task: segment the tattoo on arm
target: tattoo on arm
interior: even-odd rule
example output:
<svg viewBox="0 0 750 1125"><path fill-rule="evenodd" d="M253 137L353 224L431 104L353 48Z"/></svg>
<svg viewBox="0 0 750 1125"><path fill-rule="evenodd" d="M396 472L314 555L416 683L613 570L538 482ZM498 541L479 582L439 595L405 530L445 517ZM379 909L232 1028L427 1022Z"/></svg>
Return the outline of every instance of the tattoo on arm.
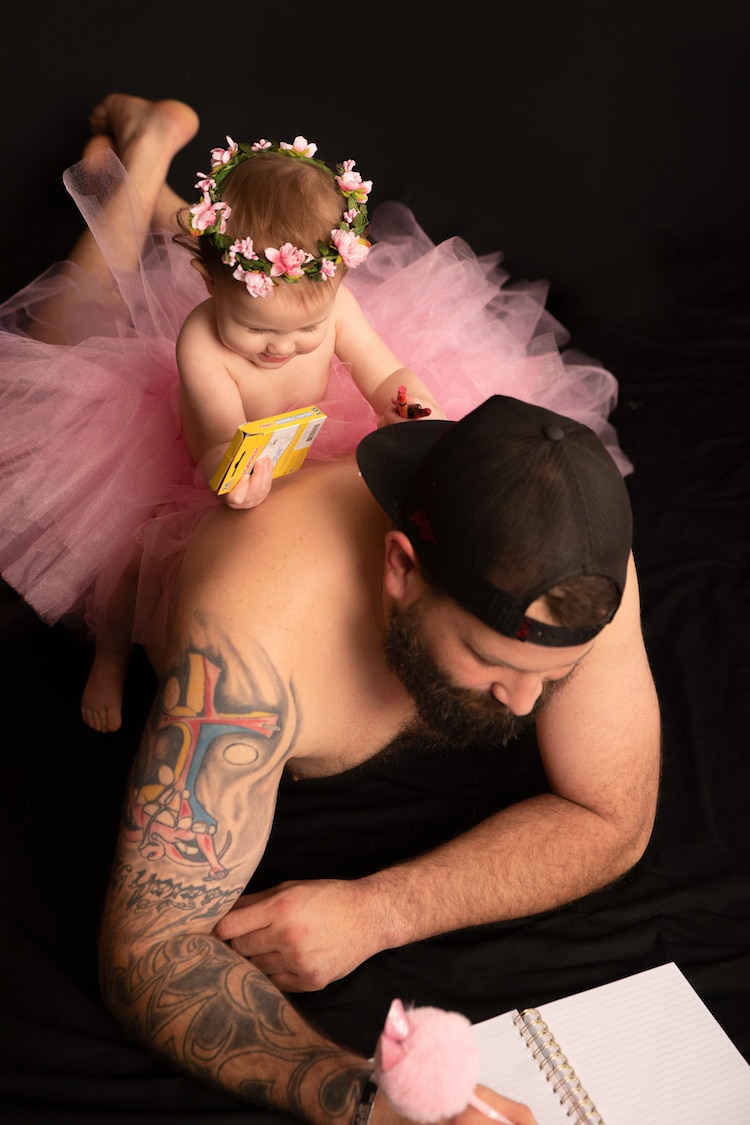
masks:
<svg viewBox="0 0 750 1125"><path fill-rule="evenodd" d="M221 831L220 810L233 808L228 791L251 778L256 797L269 793L269 775L278 768L294 739L295 725L287 695L284 699L286 713L283 717L281 704L276 711L253 708L239 709L220 697L221 668L204 654L190 651L183 667L168 678L163 687L160 710L149 738L152 752L148 755L149 769L133 781L126 808L125 837L148 863L166 859L210 881L224 880L229 872L224 856L232 843L230 830ZM220 782L212 788L211 765L218 762L222 770L213 769ZM242 840L245 854L252 852L255 840ZM258 838L268 829L268 822L257 826Z"/></svg>
<svg viewBox="0 0 750 1125"><path fill-rule="evenodd" d="M116 891L123 893L125 909L141 917L149 916L149 925L152 930L157 928L157 920L163 918L166 929L172 924L176 916L191 917L191 921L220 918L243 892L244 884L229 887L225 884L191 882L174 878L170 876L163 878L144 867L136 870L130 864L117 860L114 865L111 878L113 887Z"/></svg>
<svg viewBox="0 0 750 1125"><path fill-rule="evenodd" d="M351 1054L314 1033L301 1039L297 1035L301 1020L285 997L259 972L221 944L204 935L182 936L154 944L145 957L132 957L128 966L112 971L104 984L111 1006L120 1012L131 1032L139 1032L156 1049L167 1054L178 1067L255 1102L286 1109L296 1117L310 1118L309 1098L314 1097L321 1115L349 1122L368 1067L357 1063Z"/></svg>
<svg viewBox="0 0 750 1125"><path fill-rule="evenodd" d="M125 803L119 857L113 869L102 926L101 989L106 1003L129 1031L186 1072L256 1102L286 1111L297 1117L349 1125L370 1065L308 1026L267 977L209 931L241 893L264 848L270 829L281 770L293 747L299 719L293 686L281 678L261 651L251 670L225 642L216 648L188 651L182 664L166 679L135 765Z"/></svg>

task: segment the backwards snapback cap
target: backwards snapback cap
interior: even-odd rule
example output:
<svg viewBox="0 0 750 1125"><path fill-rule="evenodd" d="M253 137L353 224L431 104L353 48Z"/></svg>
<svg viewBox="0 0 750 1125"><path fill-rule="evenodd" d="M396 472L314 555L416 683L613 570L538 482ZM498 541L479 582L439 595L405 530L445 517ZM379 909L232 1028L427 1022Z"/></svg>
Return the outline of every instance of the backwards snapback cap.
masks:
<svg viewBox="0 0 750 1125"><path fill-rule="evenodd" d="M632 536L632 515L625 483L611 456L591 428L547 409L497 394L458 421L426 420L384 427L367 435L356 449L360 472L373 495L413 544L425 575L464 608L502 635L541 645L561 647L585 644L613 618L623 593ZM530 604L565 581L587 575L609 579L617 592L614 606L596 623L581 627L545 624L526 615Z"/></svg>

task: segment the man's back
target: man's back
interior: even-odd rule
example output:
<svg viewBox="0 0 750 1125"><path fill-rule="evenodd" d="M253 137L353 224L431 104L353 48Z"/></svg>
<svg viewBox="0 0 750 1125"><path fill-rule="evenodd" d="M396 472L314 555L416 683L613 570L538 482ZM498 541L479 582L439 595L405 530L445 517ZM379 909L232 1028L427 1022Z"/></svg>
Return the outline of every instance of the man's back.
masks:
<svg viewBox="0 0 750 1125"><path fill-rule="evenodd" d="M382 589L384 538L389 523L362 480L354 459L307 467L302 472L276 482L268 501L247 513L219 507L205 518L190 543L177 584L170 635L172 660L189 648L204 650L227 647L226 688L232 694L254 697L281 713L294 770L305 775L334 773L353 767L390 743L413 713L413 705L399 681L386 668L382 653L384 617ZM160 654L150 653L159 674L168 666Z"/></svg>

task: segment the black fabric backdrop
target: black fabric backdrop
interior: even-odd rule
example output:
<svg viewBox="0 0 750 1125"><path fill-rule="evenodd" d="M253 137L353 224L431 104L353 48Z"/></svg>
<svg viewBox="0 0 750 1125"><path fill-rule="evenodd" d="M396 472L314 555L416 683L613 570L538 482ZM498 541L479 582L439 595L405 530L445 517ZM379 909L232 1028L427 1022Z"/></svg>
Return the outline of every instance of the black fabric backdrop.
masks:
<svg viewBox="0 0 750 1125"><path fill-rule="evenodd" d="M173 187L187 193L208 149L225 138L306 134L334 158L351 154L375 185L375 200L400 199L410 205L433 240L462 235L479 253L503 248L513 279L549 277L551 309L571 331L574 345L599 357L619 377L621 392L614 420L636 472L629 478L646 637L664 715L664 770L660 810L651 845L641 863L619 884L554 913L389 951L300 1005L334 1035L370 1053L391 997L461 1009L473 1019L589 987L675 959L746 1057L750 1060L750 850L748 720L749 388L750 342L747 124L750 18L740 5L537 3L526 13L509 4L477 5L458 24L417 3L392 13L289 4L283 12L230 3L211 11L192 1L168 11L138 2L105 17L87 0L36 19L20 5L4 15L2 296L7 296L66 253L79 228L59 178L85 141L87 111L108 90L187 99L201 112L201 133L175 163ZM91 654L61 627L47 628L6 587L0 600L2 673L0 1116L9 1122L88 1123L262 1121L266 1116L180 1076L124 1038L98 1001L94 944L99 898L112 848L122 785L155 684L141 656L131 669L125 725L117 735L98 737L81 724L77 707ZM364 767L335 781L299 783L281 794L277 827L256 884L291 875L355 874L423 848L542 783L533 744L518 744L507 755L417 756L393 766Z"/></svg>

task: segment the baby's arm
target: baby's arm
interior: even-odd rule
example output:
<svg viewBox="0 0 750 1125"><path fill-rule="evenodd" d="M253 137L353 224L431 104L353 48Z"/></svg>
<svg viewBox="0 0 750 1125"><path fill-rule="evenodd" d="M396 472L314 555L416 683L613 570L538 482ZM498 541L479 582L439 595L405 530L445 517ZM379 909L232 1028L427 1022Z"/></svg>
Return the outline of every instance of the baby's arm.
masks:
<svg viewBox="0 0 750 1125"><path fill-rule="evenodd" d="M444 419L445 415L420 377L414 372L404 366L368 321L354 295L342 285L336 295L336 355L342 362L350 364L353 381L385 425L403 420L394 405L400 386L405 385L407 389L407 402L429 409L431 418Z"/></svg>
<svg viewBox="0 0 750 1125"><path fill-rule="evenodd" d="M190 454L199 465L206 483L210 482L239 426L248 421L239 390L227 366L228 354L212 328L210 302L205 302L189 314L177 338L176 355L180 381L180 397L183 432ZM221 496L223 502L232 508L252 508L263 501L271 488L273 466L270 458L261 458L256 464L251 476L243 476L231 491Z"/></svg>

